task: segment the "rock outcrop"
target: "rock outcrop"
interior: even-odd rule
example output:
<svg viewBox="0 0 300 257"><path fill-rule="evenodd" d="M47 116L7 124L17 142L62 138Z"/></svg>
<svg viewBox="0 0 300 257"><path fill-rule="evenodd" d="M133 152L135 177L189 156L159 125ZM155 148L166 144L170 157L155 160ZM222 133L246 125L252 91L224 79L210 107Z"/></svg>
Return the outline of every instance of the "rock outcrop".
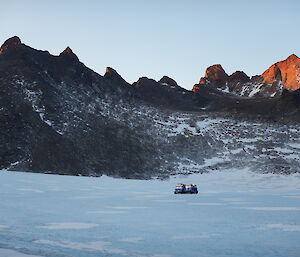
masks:
<svg viewBox="0 0 300 257"><path fill-rule="evenodd" d="M231 84L244 83L250 82L250 77L246 76L248 75L246 74L242 71L237 71L235 72L229 76L227 81Z"/></svg>
<svg viewBox="0 0 300 257"><path fill-rule="evenodd" d="M59 56L65 58L67 58L71 60L76 62L79 61L79 60L76 54L74 54L72 50L69 46L62 52L61 52Z"/></svg>
<svg viewBox="0 0 300 257"><path fill-rule="evenodd" d="M158 107L169 108L169 109L192 110L196 111L199 110L200 106L204 105L204 101L199 103L199 96L197 96L190 91L183 88L178 85L176 81L171 78L167 76L163 76L159 81L145 77L141 77L138 81L133 83L132 85L135 89L138 96L142 100Z"/></svg>
<svg viewBox="0 0 300 257"><path fill-rule="evenodd" d="M2 54L8 50L11 49L15 48L22 44L20 38L16 36L13 37L8 39L3 43L3 44L0 49L0 54Z"/></svg>
<svg viewBox="0 0 300 257"><path fill-rule="evenodd" d="M285 60L276 63L271 66L261 75L263 78L263 83L272 84L270 83L278 82L282 82L283 88L294 91L300 88L300 58L299 58L294 54L292 54Z"/></svg>
<svg viewBox="0 0 300 257"><path fill-rule="evenodd" d="M104 79L105 79L111 83L115 85L122 86L130 86L122 77L116 70L110 67L106 67L106 71L104 75Z"/></svg>
<svg viewBox="0 0 300 257"><path fill-rule="evenodd" d="M207 68L205 74L204 78L201 78L199 83L200 85L203 80L211 82L210 83L210 85L219 88L217 87L221 87L226 83L228 79L228 75L224 70L220 64L216 64Z"/></svg>
<svg viewBox="0 0 300 257"><path fill-rule="evenodd" d="M163 76L158 82L163 83L170 86L175 88L178 87L179 87L176 81L173 79L167 76Z"/></svg>
<svg viewBox="0 0 300 257"><path fill-rule="evenodd" d="M204 77L201 77L198 84L194 85L192 89L193 92L197 92L202 86L209 86L213 88L217 88L221 89L225 87L229 76L228 75L220 64L216 64L211 66L206 69Z"/></svg>

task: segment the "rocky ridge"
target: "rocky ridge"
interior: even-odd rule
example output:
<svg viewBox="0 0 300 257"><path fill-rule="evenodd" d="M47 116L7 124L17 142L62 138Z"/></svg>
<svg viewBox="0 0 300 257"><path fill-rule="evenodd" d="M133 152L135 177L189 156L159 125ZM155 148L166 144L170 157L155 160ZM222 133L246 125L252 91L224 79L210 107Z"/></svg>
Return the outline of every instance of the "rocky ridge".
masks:
<svg viewBox="0 0 300 257"><path fill-rule="evenodd" d="M206 86L214 88L226 93L230 93L235 95L249 97L270 97L281 96L283 89L294 91L300 88L300 59L294 53L285 60L276 63L271 66L264 72L260 75L257 75L250 78L243 71L237 71L229 76L224 70L220 64L212 65L206 69L205 76L201 78L198 84L194 85L192 91L197 92L202 86Z"/></svg>
<svg viewBox="0 0 300 257"><path fill-rule="evenodd" d="M200 80L199 88L193 92L182 88L172 79L166 76L158 81L143 77L131 85L127 82L112 68L108 67L103 77L84 65L68 46L59 56L53 56L49 52L36 50L22 43L19 38L14 37L3 44L0 50L0 168L5 169L63 174L97 176L104 174L129 178L147 179L158 176L164 178L174 173L204 172L244 167L261 172L293 173L299 171L300 153L299 140L297 139L300 98L299 89L293 92L283 89L281 94L272 98L241 98L221 91L222 83L229 82L237 87L241 83L263 83L260 78L250 78L241 71L228 76L220 65L210 68L206 74L207 85ZM269 132L264 136L267 127Z"/></svg>

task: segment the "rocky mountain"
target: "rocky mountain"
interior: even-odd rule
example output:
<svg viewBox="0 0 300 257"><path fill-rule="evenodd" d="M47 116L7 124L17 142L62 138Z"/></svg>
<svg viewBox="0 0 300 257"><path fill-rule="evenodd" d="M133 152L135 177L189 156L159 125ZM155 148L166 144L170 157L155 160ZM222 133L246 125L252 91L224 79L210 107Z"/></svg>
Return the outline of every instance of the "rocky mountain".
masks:
<svg viewBox="0 0 300 257"><path fill-rule="evenodd" d="M278 62L274 64L261 75L263 79L263 83L269 84L274 82L279 81L282 83L284 89L285 88L294 91L300 88L300 58L298 58L295 54L291 54L286 60Z"/></svg>
<svg viewBox="0 0 300 257"><path fill-rule="evenodd" d="M19 170L68 174L94 175L103 173L124 176L133 170L137 173L153 174L157 165L153 167L152 163L159 162L157 146L150 138L145 136L144 130L134 123L136 108L140 111L139 100L134 98L130 85L120 80L116 73L109 68L104 78L83 65L69 47L58 56L52 56L48 52L35 50L21 43L20 39L15 37L5 42L1 48L0 63L0 107L1 123L0 162L1 168L13 167ZM128 111L119 112L120 107Z"/></svg>
<svg viewBox="0 0 300 257"><path fill-rule="evenodd" d="M269 67L267 70L260 75L249 77L242 71L237 71L229 76L224 70L220 64L213 65L207 68L204 77L200 78L199 84L197 84L193 87L193 91L196 92L203 86L214 88L226 93L229 93L240 96L253 97L270 97L281 96L283 89L294 91L300 88L300 58L293 54L283 61L278 62Z"/></svg>
<svg viewBox="0 0 300 257"><path fill-rule="evenodd" d="M249 78L245 73L237 72L228 77L220 65L211 66L207 71L206 75L192 91L181 88L174 80L166 76L158 81L143 77L131 85L124 80L113 68L107 68L103 77L84 65L68 46L58 57L47 52L34 49L22 43L18 36L5 41L0 50L0 169L16 170L62 174L98 176L104 174L121 177L146 179L154 177L166 177L174 173L207 172L213 170L222 170L245 167L255 171L288 173L299 172L300 150L298 136L300 97L299 90L291 92L283 89L281 94L272 98L247 98L225 93L221 90L224 85L244 85L254 80L258 83L269 84L260 78ZM275 78L285 83L288 79L282 75ZM282 73L286 66L277 65Z"/></svg>

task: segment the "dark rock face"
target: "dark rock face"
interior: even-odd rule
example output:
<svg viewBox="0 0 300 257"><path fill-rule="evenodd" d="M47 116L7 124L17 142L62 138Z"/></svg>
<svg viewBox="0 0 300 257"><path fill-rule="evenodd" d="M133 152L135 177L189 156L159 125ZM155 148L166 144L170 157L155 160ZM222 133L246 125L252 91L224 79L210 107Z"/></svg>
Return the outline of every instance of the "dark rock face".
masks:
<svg viewBox="0 0 300 257"><path fill-rule="evenodd" d="M133 98L135 99L137 96L135 95L134 88L127 82L122 78L116 70L110 67L108 67L107 66L106 71L103 77L106 84L110 87L111 87L111 90L119 91L122 95L126 95L125 97L127 100Z"/></svg>
<svg viewBox="0 0 300 257"><path fill-rule="evenodd" d="M151 90L155 90L156 86L157 86L157 82L153 79L150 79L146 77L140 77L138 81L133 83L133 86L136 88L142 88Z"/></svg>
<svg viewBox="0 0 300 257"><path fill-rule="evenodd" d="M79 60L77 56L75 55L70 47L68 47L62 52L61 52L59 56L66 59L66 60L70 61L72 60L74 62L78 62Z"/></svg>
<svg viewBox="0 0 300 257"><path fill-rule="evenodd" d="M117 72L117 71L110 67L108 67L107 66L106 71L104 75L104 78L113 82L117 82L117 84L128 84Z"/></svg>
<svg viewBox="0 0 300 257"><path fill-rule="evenodd" d="M251 79L251 83L255 83L253 84L257 83L260 84L258 83L263 83L264 78L263 77L259 75L254 75L256 76L252 76Z"/></svg>
<svg viewBox="0 0 300 257"><path fill-rule="evenodd" d="M179 87L176 81L171 78L167 76L163 76L158 82L166 84L172 87Z"/></svg>
<svg viewBox="0 0 300 257"><path fill-rule="evenodd" d="M13 36L15 37L10 38L4 42L0 49L0 54L2 54L6 52L7 50L12 49L20 45L21 45L21 40L17 36Z"/></svg>
<svg viewBox="0 0 300 257"><path fill-rule="evenodd" d="M228 77L228 82L231 83L236 83L234 84L241 83L245 83L250 82L250 78L242 71L237 71L235 72Z"/></svg>
<svg viewBox="0 0 300 257"><path fill-rule="evenodd" d="M1 120L0 127L1 132L0 145L0 168L8 168L28 171L43 172L50 172L62 174L71 174L96 175L107 174L116 176L145 178L159 173L159 160L160 152L156 149L157 147L143 130L138 130L134 125L135 118L134 114L130 119L133 124L128 124L128 111L139 107L139 98L135 101L132 94L128 93L128 88L124 88L118 85L112 87L111 76L102 77L83 65L69 47L59 56L52 56L48 52L38 51L20 43L14 39L7 42L13 42L13 49L5 43L5 54L0 54L0 116Z"/></svg>
<svg viewBox="0 0 300 257"><path fill-rule="evenodd" d="M204 103L199 103L199 97L196 97L192 92L180 87L174 80L166 76L165 76L157 82L154 80L146 77L142 77L136 82L134 82L132 86L135 88L137 93L142 100L151 104L157 107L171 108L177 110L199 110Z"/></svg>
<svg viewBox="0 0 300 257"><path fill-rule="evenodd" d="M205 78L210 82L211 86L216 87L221 87L226 83L228 79L228 75L227 74L224 70L220 64L216 64L211 66L206 69L205 75L204 79ZM201 82L201 79L200 80Z"/></svg>

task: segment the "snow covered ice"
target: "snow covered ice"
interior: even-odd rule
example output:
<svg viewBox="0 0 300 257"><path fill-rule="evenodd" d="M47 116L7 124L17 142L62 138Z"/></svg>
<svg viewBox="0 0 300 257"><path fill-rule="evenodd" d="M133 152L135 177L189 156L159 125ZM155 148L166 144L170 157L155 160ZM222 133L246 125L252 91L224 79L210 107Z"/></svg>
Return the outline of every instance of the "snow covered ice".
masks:
<svg viewBox="0 0 300 257"><path fill-rule="evenodd" d="M300 174L287 175L258 174L244 170L225 170L221 172L183 176L178 175L167 180L133 180L117 179L103 176L99 178L50 175L2 171L0 173L0 257L29 257L44 256L71 257L110 256L158 257L196 256L213 257L255 257L259 256L286 257L299 257L300 249ZM197 183L199 195L174 195L173 191L176 183Z"/></svg>

